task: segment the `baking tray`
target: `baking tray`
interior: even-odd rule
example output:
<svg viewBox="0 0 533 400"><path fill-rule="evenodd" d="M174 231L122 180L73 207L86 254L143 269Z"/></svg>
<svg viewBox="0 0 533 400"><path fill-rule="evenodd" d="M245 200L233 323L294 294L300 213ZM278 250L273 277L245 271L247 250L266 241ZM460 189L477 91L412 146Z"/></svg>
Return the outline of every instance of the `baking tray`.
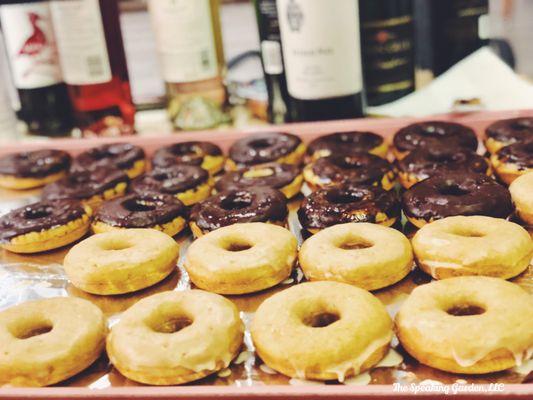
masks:
<svg viewBox="0 0 533 400"><path fill-rule="evenodd" d="M376 368L344 384L327 382L318 384L308 381L292 380L269 369L254 354L248 329L243 352L228 370L188 385L171 387L153 387L140 385L125 378L110 366L104 355L87 370L56 386L43 388L0 388L0 398L124 398L145 399L168 398L192 399L205 398L332 398L410 398L415 394L409 391L411 383L442 384L475 383L478 391L458 394L463 398L486 397L489 393L480 391L493 389L489 395L506 398L533 396L532 375L525 368L480 376L470 376L445 373L420 364L406 354L394 340L395 351L388 356L389 365ZM143 297L165 290L184 290L191 287L186 272L181 268L161 283L137 293L120 296L94 296L81 292L68 283L60 265L68 248L36 255L18 255L4 251L0 252L0 309L31 299L58 296L78 296L91 300L102 308L111 325L119 319L121 312ZM158 147L171 143L190 140L209 140L217 143L225 150L236 140L250 133L275 129L299 134L306 142L323 134L339 131L360 130L374 131L389 139L399 128L422 119L366 119L289 125L240 130L200 132L165 135L158 134L124 139L65 139L36 143L20 143L0 147L0 155L15 151L49 147L67 150L74 155L95 145L126 140L143 147L149 155ZM385 304L391 316L395 314L402 302L416 285L428 282L430 277L415 269L409 276L397 284L373 293ZM471 126L481 136L487 125L496 120L521 116L533 116L533 109L509 112L486 112L440 116L437 119L459 122ZM243 320L248 324L259 304L274 293L300 281L303 276L297 268L290 279L272 289L255 294L239 296L227 296L239 306ZM40 190L22 192L0 191L0 215L14 208L38 199ZM301 197L290 203L290 228L301 241L300 227L295 216ZM533 272L531 268L513 280L533 294ZM180 267L191 239L185 232L176 238L182 244ZM403 383L405 392L399 391L392 383ZM505 383L504 387L494 391L493 383ZM418 397L432 396L439 392L422 393ZM453 387L447 386L451 393Z"/></svg>

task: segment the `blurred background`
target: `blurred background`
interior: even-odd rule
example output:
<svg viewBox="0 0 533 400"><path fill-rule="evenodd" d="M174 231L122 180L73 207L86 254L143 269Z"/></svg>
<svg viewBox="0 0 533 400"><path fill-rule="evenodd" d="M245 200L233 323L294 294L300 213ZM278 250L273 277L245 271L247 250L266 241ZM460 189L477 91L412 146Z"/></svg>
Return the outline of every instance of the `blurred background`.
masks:
<svg viewBox="0 0 533 400"><path fill-rule="evenodd" d="M196 130L239 128L258 125L354 118L369 116L421 116L455 112L533 108L533 1L526 0L207 0L55 0L51 1L2 1L0 8L1 43L0 54L0 140L35 140L52 137L144 135Z"/></svg>

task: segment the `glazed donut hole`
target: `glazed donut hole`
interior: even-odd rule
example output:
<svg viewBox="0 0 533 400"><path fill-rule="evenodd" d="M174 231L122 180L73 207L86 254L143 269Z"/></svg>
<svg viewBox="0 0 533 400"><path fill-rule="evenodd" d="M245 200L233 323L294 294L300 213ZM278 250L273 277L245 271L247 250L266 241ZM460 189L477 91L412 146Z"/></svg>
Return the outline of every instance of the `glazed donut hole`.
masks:
<svg viewBox="0 0 533 400"><path fill-rule="evenodd" d="M458 296L442 296L436 299L437 305L438 308L450 316L457 317L475 316L484 314L488 310L488 306L483 302L462 294Z"/></svg>
<svg viewBox="0 0 533 400"><path fill-rule="evenodd" d="M147 317L144 322L152 331L164 334L174 334L190 326L194 323L194 315L181 308L176 308L174 304L162 304Z"/></svg>
<svg viewBox="0 0 533 400"><path fill-rule="evenodd" d="M21 316L21 318L11 323L7 328L11 335L16 338L22 340L28 339L46 334L52 331L54 327L53 322L41 315L35 315L27 315Z"/></svg>
<svg viewBox="0 0 533 400"><path fill-rule="evenodd" d="M470 193L470 191L463 188L462 188L460 184L452 182L447 182L444 184L437 188L439 194L446 196L463 196L469 193Z"/></svg>
<svg viewBox="0 0 533 400"><path fill-rule="evenodd" d="M132 248L136 245L125 238L114 237L112 238L105 238L105 240L100 241L99 247L100 245L101 250L108 251L112 252L117 251L127 250Z"/></svg>
<svg viewBox="0 0 533 400"><path fill-rule="evenodd" d="M348 234L334 238L332 242L333 245L343 250L360 250L369 248L374 247L375 243L368 239L350 232Z"/></svg>
<svg viewBox="0 0 533 400"><path fill-rule="evenodd" d="M131 198L122 202L122 206L127 210L133 212L146 212L153 211L164 204L162 201L149 201L144 199L138 198Z"/></svg>
<svg viewBox="0 0 533 400"><path fill-rule="evenodd" d="M337 191L329 191L326 195L326 199L330 202L336 204L347 204L356 203L362 201L364 197L365 193L360 191L346 190L339 190Z"/></svg>
<svg viewBox="0 0 533 400"><path fill-rule="evenodd" d="M234 235L221 236L218 243L219 247L229 252L242 252L251 249L256 245L250 239L243 236L234 234Z"/></svg>
<svg viewBox="0 0 533 400"><path fill-rule="evenodd" d="M253 204L253 196L251 192L245 191L239 191L234 193L233 193L226 197L221 200L220 204L223 209L227 211L237 210L249 207Z"/></svg>
<svg viewBox="0 0 533 400"><path fill-rule="evenodd" d="M307 298L305 302L295 304L293 311L295 317L304 325L310 328L325 328L342 319L342 312L333 304L329 304L321 299L314 299L310 301Z"/></svg>

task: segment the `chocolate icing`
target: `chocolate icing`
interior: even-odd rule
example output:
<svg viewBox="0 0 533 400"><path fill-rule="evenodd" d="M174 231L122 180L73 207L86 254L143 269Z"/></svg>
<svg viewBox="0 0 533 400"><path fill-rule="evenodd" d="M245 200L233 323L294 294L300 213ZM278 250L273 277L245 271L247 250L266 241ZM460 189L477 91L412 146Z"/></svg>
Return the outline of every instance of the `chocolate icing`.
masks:
<svg viewBox="0 0 533 400"><path fill-rule="evenodd" d="M100 221L112 226L127 228L147 228L162 224L169 223L180 216L185 217L186 213L186 208L180 200L173 196L161 194L131 194L124 197L105 202L95 215L95 220Z"/></svg>
<svg viewBox="0 0 533 400"><path fill-rule="evenodd" d="M449 216L464 215L479 215L506 218L512 213L513 208L509 191L504 187L485 175L472 173L448 172L430 178L415 184L402 195L402 207L407 216L428 221L432 219L441 219Z"/></svg>
<svg viewBox="0 0 533 400"><path fill-rule="evenodd" d="M166 168L157 168L133 181L131 188L133 192L142 194L149 193L159 193L175 195L197 187L207 182L209 178L208 172L200 167L196 166L182 164Z"/></svg>
<svg viewBox="0 0 533 400"><path fill-rule="evenodd" d="M45 149L35 151L15 153L4 156L0 158L0 175L6 175L24 178L42 178L68 170L71 163L71 158L69 154L63 151L57 150L49 150Z"/></svg>
<svg viewBox="0 0 533 400"><path fill-rule="evenodd" d="M429 121L425 122L412 124L399 130L395 135L393 141L395 147L400 151L410 151L422 147L431 147L440 145L444 145L450 147L458 147L476 151L478 146L478 141L475 133L470 127L455 123L439 121Z"/></svg>
<svg viewBox="0 0 533 400"><path fill-rule="evenodd" d="M509 163L515 165L521 170L533 169L533 138L523 142L517 142L508 146L504 147L497 152L497 156L500 161L504 163Z"/></svg>
<svg viewBox="0 0 533 400"><path fill-rule="evenodd" d="M292 183L298 176L301 172L300 168L294 165L273 163L271 163L253 167L249 167L236 171L227 173L218 180L215 186L217 191L231 190L260 186L266 186L276 189L280 189ZM272 175L257 177L246 177L245 174L250 171L259 170L263 170L263 169L272 171Z"/></svg>
<svg viewBox="0 0 533 400"><path fill-rule="evenodd" d="M125 170L132 168L136 162L145 158L145 154L143 149L134 145L126 143L117 143L113 144L107 144L90 149L82 153L75 158L73 168L77 170L82 169L90 169L96 166L113 166L120 169Z"/></svg>
<svg viewBox="0 0 533 400"><path fill-rule="evenodd" d="M209 142L191 141L189 142L177 143L158 149L155 153L152 159L152 165L154 168L161 167L159 168L169 167L174 165L183 164L201 166L206 155L215 156L221 156L222 152L220 148L214 144Z"/></svg>
<svg viewBox="0 0 533 400"><path fill-rule="evenodd" d="M128 183L129 179L125 173L118 169L111 167L97 166L90 170L85 170L75 171L60 180L45 186L42 195L43 199L59 199L66 198L84 200L88 199L94 196L103 194L106 190L114 188L118 184L122 182Z"/></svg>
<svg viewBox="0 0 533 400"><path fill-rule="evenodd" d="M384 140L381 136L371 132L361 131L355 131L351 132L340 132L322 136L312 141L308 146L307 154L312 155L319 151L328 151L330 156L332 154L336 155L340 154L344 155L348 155L361 152L368 152L382 144Z"/></svg>
<svg viewBox="0 0 533 400"><path fill-rule="evenodd" d="M410 152L405 158L397 161L397 167L402 172L415 175L420 179L425 179L442 172L451 171L467 171L486 174L489 167L488 161L483 157L467 149L452 148L441 146L435 146L428 148L421 148L416 151Z"/></svg>
<svg viewBox="0 0 533 400"><path fill-rule="evenodd" d="M196 223L201 230L206 231L211 231L219 228L237 223L274 221L275 222L284 222L288 215L288 211L286 198L280 191L266 187L254 187L246 189L232 190L222 192L194 206L191 212L191 221Z"/></svg>
<svg viewBox="0 0 533 400"><path fill-rule="evenodd" d="M305 229L321 229L338 224L353 222L375 222L377 213L381 212L390 217L400 217L401 211L399 201L394 191L386 191L380 187L370 186L341 185L316 191L305 198L298 212L299 221Z"/></svg>
<svg viewBox="0 0 533 400"><path fill-rule="evenodd" d="M272 162L293 152L301 143L301 139L294 135L286 133L271 132L267 133L260 133L251 135L237 141L231 147L229 153L230 158L237 164L244 165L253 165Z"/></svg>
<svg viewBox="0 0 533 400"><path fill-rule="evenodd" d="M64 225L82 217L86 212L79 201L64 199L65 200L45 201L38 202L14 210L0 217L0 242L4 243L8 242L15 237L33 232L39 232L48 230L55 227Z"/></svg>
<svg viewBox="0 0 533 400"><path fill-rule="evenodd" d="M489 126L486 131L486 136L493 139L506 144L511 144L517 142L521 142L529 139L533 139L533 117L523 117L521 118L517 118L501 120L494 123Z"/></svg>
<svg viewBox="0 0 533 400"><path fill-rule="evenodd" d="M372 154L366 153L357 153L347 156L335 155L318 159L312 165L312 170L315 175L319 177L323 184L326 185L344 182L352 184L369 184L379 183L385 175L393 170L393 166L389 162L382 158Z"/></svg>

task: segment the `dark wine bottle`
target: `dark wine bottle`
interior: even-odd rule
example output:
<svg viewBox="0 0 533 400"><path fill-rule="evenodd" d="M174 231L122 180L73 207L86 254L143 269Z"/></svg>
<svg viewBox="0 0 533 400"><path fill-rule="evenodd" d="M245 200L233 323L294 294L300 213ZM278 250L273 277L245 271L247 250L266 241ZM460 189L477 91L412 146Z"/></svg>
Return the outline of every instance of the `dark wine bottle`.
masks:
<svg viewBox="0 0 533 400"><path fill-rule="evenodd" d="M21 107L18 116L27 124L29 133L50 136L60 136L69 135L73 125L71 106L66 86L63 82L57 54L56 42L53 31L50 10L48 2L27 2L23 4L17 4L1 5L0 10L0 20L5 39L7 52L13 81L18 91Z"/></svg>
<svg viewBox="0 0 533 400"><path fill-rule="evenodd" d="M279 123L290 122L289 105L289 97L285 75L281 45L281 40L277 10L276 0L254 0L259 34L261 45L261 55L264 75L268 93L268 118L270 123Z"/></svg>
<svg viewBox="0 0 533 400"><path fill-rule="evenodd" d="M124 135L133 133L135 110L132 99L122 35L120 27L118 4L116 0L54 0L50 2L58 44L59 54L65 81L68 85L78 124L87 135L103 135L108 136Z"/></svg>
<svg viewBox="0 0 533 400"><path fill-rule="evenodd" d="M311 121L353 118L363 116L361 53L358 4L356 0L335 0L334 5L330 1L320 0L277 0L277 4L290 105L291 121Z"/></svg>
<svg viewBox="0 0 533 400"><path fill-rule="evenodd" d="M369 106L380 105L396 100L412 92L415 88L414 59L413 0L359 0L360 8L363 70L366 99Z"/></svg>

